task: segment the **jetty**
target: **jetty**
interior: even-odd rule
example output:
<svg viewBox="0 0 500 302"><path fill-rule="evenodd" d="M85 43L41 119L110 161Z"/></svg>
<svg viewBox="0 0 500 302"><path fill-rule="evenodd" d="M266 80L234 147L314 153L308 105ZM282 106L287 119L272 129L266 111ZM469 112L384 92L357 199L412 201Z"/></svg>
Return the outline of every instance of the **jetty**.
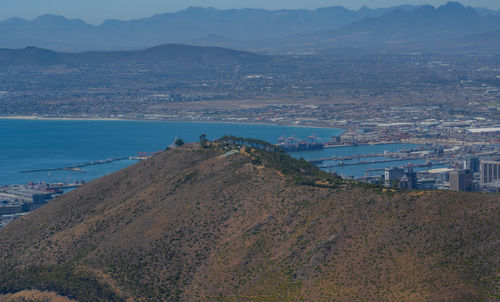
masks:
<svg viewBox="0 0 500 302"><path fill-rule="evenodd" d="M426 167L430 167L438 165L444 165L444 163L440 162L433 163L431 162L426 162L428 163L418 164L409 164L403 167L407 168L411 168ZM386 169L384 168L375 168L373 169L366 169L365 172L376 172L383 171Z"/></svg>
<svg viewBox="0 0 500 302"><path fill-rule="evenodd" d="M324 164L319 167L323 168L330 168L348 166L366 165L373 164L384 163L395 162L399 162L408 160L412 160L407 158L402 158L404 159L386 159L382 160L366 161L362 161L350 163L345 163L341 162L337 164Z"/></svg>
<svg viewBox="0 0 500 302"><path fill-rule="evenodd" d="M79 164L74 165L66 167L52 168L42 169L24 170L19 172L22 173L33 173L40 172L61 171L67 171L85 173L83 172L87 172L81 168L90 166L106 164L114 162L132 159L136 159L139 157L123 157L119 158L114 158L103 160L95 161Z"/></svg>
<svg viewBox="0 0 500 302"><path fill-rule="evenodd" d="M429 149L427 148L420 148L416 149L412 149L405 152L388 152L386 151L382 153L358 154L354 155L338 156L333 156L321 158L312 159L306 160L309 162L315 164L320 164L326 161L344 161L357 159L370 158L390 158L400 160L408 160L425 159L429 157L428 155L423 156L420 152Z"/></svg>

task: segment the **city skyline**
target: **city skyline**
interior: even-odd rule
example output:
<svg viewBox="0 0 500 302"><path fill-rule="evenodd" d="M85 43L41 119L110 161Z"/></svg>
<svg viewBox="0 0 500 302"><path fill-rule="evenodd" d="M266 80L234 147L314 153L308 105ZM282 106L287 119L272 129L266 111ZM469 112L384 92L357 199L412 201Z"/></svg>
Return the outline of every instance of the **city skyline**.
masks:
<svg viewBox="0 0 500 302"><path fill-rule="evenodd" d="M109 0L105 2L94 0L83 1L49 0L42 2L35 0L4 0L0 5L0 20L16 17L27 19L32 19L45 14L61 15L67 18L79 18L91 24L99 24L108 19L115 19L126 20L143 18L156 14L182 10L190 6L209 7L224 9L258 8L271 10L282 9L314 9L332 6L343 6L349 9L358 9L363 6L367 6L371 8L387 7L405 4L420 5L427 4L437 6L445 4L448 0L377 0L373 1L361 0L312 0L307 2L298 0L276 0L271 2L262 0L241 0L237 1L223 0L176 0L172 1L152 0L137 1L133 0ZM496 10L500 8L500 3L495 0L464 0L459 3L475 7L485 7Z"/></svg>

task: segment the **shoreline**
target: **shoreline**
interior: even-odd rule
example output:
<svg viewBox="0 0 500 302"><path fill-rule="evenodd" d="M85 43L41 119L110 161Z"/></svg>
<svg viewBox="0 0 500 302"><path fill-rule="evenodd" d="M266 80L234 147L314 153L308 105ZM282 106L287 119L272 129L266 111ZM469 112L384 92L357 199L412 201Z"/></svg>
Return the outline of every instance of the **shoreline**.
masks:
<svg viewBox="0 0 500 302"><path fill-rule="evenodd" d="M46 117L32 116L0 116L0 120L49 120L80 121L126 121L125 119L113 118L97 118L71 117L50 118Z"/></svg>
<svg viewBox="0 0 500 302"><path fill-rule="evenodd" d="M166 120L164 119L143 119L135 118L137 119L129 118L96 118L74 117L51 117L29 116L0 116L0 120L20 120L43 121L112 121L121 122L119 121L128 122L171 122L194 123L203 123L226 124L258 125L273 126L305 128L313 128L326 129L337 130L345 132L348 131L345 129L325 126L305 125L290 124L288 123L284 124L268 122L255 122L223 121L213 121L193 120L171 119Z"/></svg>

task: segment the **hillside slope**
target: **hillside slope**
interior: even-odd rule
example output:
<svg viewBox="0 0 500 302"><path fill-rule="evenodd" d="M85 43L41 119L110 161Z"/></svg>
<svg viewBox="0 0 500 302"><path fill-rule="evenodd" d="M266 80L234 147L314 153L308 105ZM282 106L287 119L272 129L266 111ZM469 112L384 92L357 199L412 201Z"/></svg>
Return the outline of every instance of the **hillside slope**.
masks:
<svg viewBox="0 0 500 302"><path fill-rule="evenodd" d="M445 192L384 192L380 189L339 182L335 185L298 185L303 173L276 168L270 158L277 158L275 154L251 151L222 156L225 151L201 148L196 144L162 152L151 159L95 181L64 196L0 230L0 293L17 292L27 289L49 291L78 301L120 301L129 298L136 301L333 301L373 300L386 301L480 301L499 296L500 199L498 195L468 194ZM299 168L301 162L290 162L289 166Z"/></svg>
<svg viewBox="0 0 500 302"><path fill-rule="evenodd" d="M80 66L92 66L118 64L143 64L148 65L167 64L181 67L215 65L248 64L266 60L266 57L261 56L248 52L216 47L203 47L187 45L173 44L166 44L142 50L130 51L102 51L75 53L63 53L50 50L33 47L29 47L22 49L0 49L0 67L23 66L50 66L57 65Z"/></svg>

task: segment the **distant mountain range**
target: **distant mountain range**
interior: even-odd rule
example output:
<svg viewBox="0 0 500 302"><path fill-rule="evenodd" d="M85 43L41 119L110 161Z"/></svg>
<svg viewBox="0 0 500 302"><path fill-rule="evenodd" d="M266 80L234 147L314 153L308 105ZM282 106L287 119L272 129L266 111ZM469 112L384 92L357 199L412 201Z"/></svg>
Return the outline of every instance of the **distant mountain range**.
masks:
<svg viewBox="0 0 500 302"><path fill-rule="evenodd" d="M143 50L131 51L99 51L76 53L65 53L34 47L29 47L22 49L0 49L0 68L15 66L41 66L62 65L77 66L88 65L130 63L149 64L154 64L165 63L178 66L190 66L232 64L252 63L264 60L267 58L249 52L239 51L217 47L203 47L173 44L168 44Z"/></svg>
<svg viewBox="0 0 500 302"><path fill-rule="evenodd" d="M148 18L128 21L108 20L97 26L90 25L79 19L69 20L61 16L45 15L30 21L18 18L13 18L0 22L0 47L15 48L31 45L42 47L69 50L143 48L166 43L184 43L217 35L226 39L250 41L273 38L337 28L364 18L381 16L395 9L412 9L412 6L402 6L394 8L378 9L371 9L364 7L357 11L353 11L340 7L333 7L318 9L313 11L305 10L282 10L272 11L257 9L246 9L220 10L212 8L205 8L193 7L174 13L159 14Z"/></svg>
<svg viewBox="0 0 500 302"><path fill-rule="evenodd" d="M363 19L334 30L285 38L281 44L307 45L319 47L348 45L353 46L396 46L415 45L420 42L428 47L433 47L428 43L440 45L451 43L456 47L470 46L475 47L481 47L481 44L472 45L465 39L458 39L462 37L471 38L475 35L480 35L500 29L500 16L492 14L482 15L472 8L464 6L457 2L449 2L445 5L437 8L430 6L421 6L411 10L397 9L379 17ZM474 39L479 41L482 39Z"/></svg>
<svg viewBox="0 0 500 302"><path fill-rule="evenodd" d="M500 10L492 10L487 8L481 7L476 7L475 9L479 14L484 15L499 15L500 17Z"/></svg>
<svg viewBox="0 0 500 302"><path fill-rule="evenodd" d="M418 41L428 41L434 39L451 39L500 30L500 12L483 8L466 7L457 2L450 2L442 7L405 5L388 8L374 9L364 7L356 11L337 6L312 10L281 10L271 11L259 9L243 9L221 10L210 8L193 7L174 13L159 14L148 18L126 21L108 20L97 26L88 24L79 19L69 20L61 16L45 15L30 21L18 18L13 18L0 22L0 47L9 48L21 48L32 46L67 51L110 50L139 49L169 43L192 44L203 46L217 46L233 48L260 50L284 50L292 48L308 48L348 46L370 46L382 44L398 45Z"/></svg>

